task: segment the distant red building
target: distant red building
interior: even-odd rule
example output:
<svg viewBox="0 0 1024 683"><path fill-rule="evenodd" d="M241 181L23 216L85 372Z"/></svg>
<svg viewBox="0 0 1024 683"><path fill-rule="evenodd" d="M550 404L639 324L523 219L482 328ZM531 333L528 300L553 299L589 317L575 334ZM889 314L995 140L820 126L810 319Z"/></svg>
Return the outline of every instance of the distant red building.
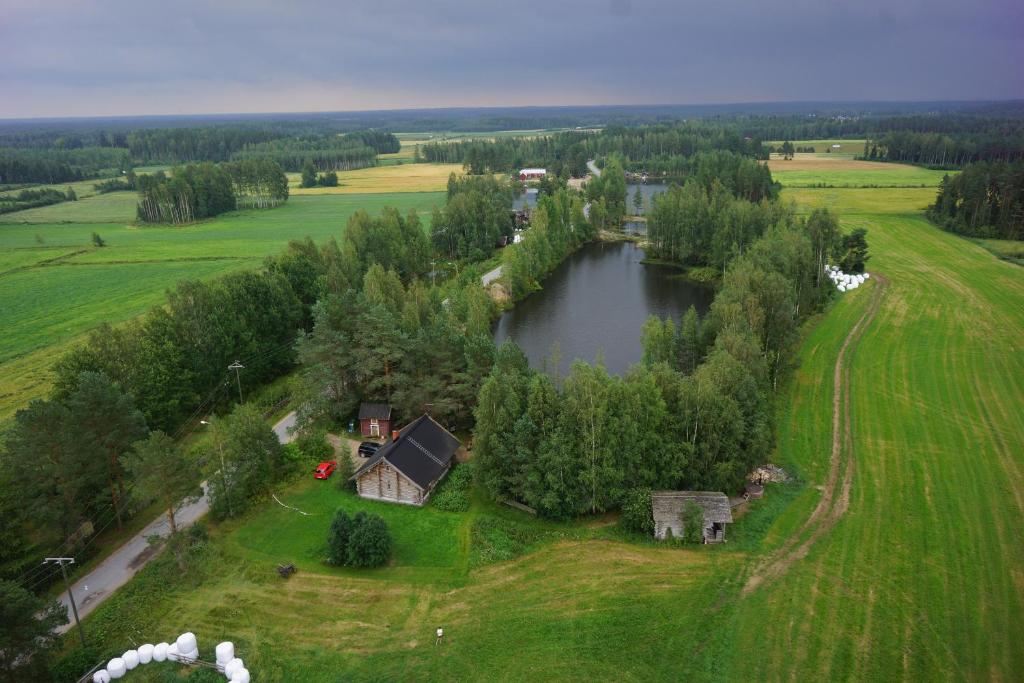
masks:
<svg viewBox="0 0 1024 683"><path fill-rule="evenodd" d="M361 403L359 413L360 429L362 437L386 437L390 434L391 424L391 408L388 404Z"/></svg>
<svg viewBox="0 0 1024 683"><path fill-rule="evenodd" d="M546 169L540 168L523 168L519 174L519 179L523 181L543 178L546 174Z"/></svg>

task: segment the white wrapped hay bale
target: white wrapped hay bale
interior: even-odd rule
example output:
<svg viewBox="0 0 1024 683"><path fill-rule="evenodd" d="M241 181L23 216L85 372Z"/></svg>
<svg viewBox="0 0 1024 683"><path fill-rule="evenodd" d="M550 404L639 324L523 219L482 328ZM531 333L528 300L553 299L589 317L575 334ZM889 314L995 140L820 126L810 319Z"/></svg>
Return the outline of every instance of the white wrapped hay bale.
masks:
<svg viewBox="0 0 1024 683"><path fill-rule="evenodd" d="M235 658L233 643L228 641L218 643L215 648L216 660L217 664L223 666Z"/></svg>
<svg viewBox="0 0 1024 683"><path fill-rule="evenodd" d="M846 285L841 283L841 284L838 285L837 289L841 292L845 292L846 290Z"/></svg>
<svg viewBox="0 0 1024 683"><path fill-rule="evenodd" d="M230 680L230 683L250 683L250 675L247 669L243 668L236 670Z"/></svg>
<svg viewBox="0 0 1024 683"><path fill-rule="evenodd" d="M197 649L187 653L179 653L179 661L193 661L199 659L199 653Z"/></svg>
<svg viewBox="0 0 1024 683"><path fill-rule="evenodd" d="M137 650L128 650L121 656L124 662L127 670L132 670L138 666L140 662L139 656Z"/></svg>
<svg viewBox="0 0 1024 683"><path fill-rule="evenodd" d="M869 278L869 274L870 273L866 272L863 274L865 279L867 279Z"/></svg>
<svg viewBox="0 0 1024 683"><path fill-rule="evenodd" d="M101 669L94 673L92 679L93 683L110 683L111 679L110 675L106 669Z"/></svg>
<svg viewBox="0 0 1024 683"><path fill-rule="evenodd" d="M146 643L141 646L137 649L140 664L147 664L152 661L154 652L154 645Z"/></svg>
<svg viewBox="0 0 1024 683"><path fill-rule="evenodd" d="M107 667L106 667L111 679L119 679L123 677L127 670L123 659L119 658L114 658L108 661Z"/></svg>
<svg viewBox="0 0 1024 683"><path fill-rule="evenodd" d="M196 637L192 632L186 632L179 636L176 641L178 652L183 654L191 652L198 649Z"/></svg>
<svg viewBox="0 0 1024 683"><path fill-rule="evenodd" d="M242 660L238 658L233 658L224 665L224 673L227 679L230 681L237 670L244 669L244 665Z"/></svg>
<svg viewBox="0 0 1024 683"><path fill-rule="evenodd" d="M152 658L154 662L162 662L166 660L169 646L165 641L154 646Z"/></svg>
<svg viewBox="0 0 1024 683"><path fill-rule="evenodd" d="M171 643L167 649L167 659L170 661L179 661L179 652L178 647L176 643Z"/></svg>

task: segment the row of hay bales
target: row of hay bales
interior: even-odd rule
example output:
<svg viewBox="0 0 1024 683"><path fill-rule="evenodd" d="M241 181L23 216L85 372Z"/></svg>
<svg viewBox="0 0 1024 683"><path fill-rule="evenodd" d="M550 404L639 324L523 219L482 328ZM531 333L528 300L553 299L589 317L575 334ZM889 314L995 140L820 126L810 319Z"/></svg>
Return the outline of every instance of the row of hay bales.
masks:
<svg viewBox="0 0 1024 683"><path fill-rule="evenodd" d="M154 662L172 661L186 663L193 663L200 659L196 636L191 632L182 633L173 643L162 642L156 645L145 644L136 649L126 651L122 656L111 659L106 666L93 674L93 683L109 683L114 679L119 679L138 666ZM233 642L222 642L215 647L217 669L224 674L229 683L250 683L250 673L245 667L243 661L235 656Z"/></svg>
<svg viewBox="0 0 1024 683"><path fill-rule="evenodd" d="M855 274L845 273L836 266L825 265L825 273L832 281L836 286L839 291L843 292L855 289L861 285L870 278L870 274L866 272L859 274Z"/></svg>

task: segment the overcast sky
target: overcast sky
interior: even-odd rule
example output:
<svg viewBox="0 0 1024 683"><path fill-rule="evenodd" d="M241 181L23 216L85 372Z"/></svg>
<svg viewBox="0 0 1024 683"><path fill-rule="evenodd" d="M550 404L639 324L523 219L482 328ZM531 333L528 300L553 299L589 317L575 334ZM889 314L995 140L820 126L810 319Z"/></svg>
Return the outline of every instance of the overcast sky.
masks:
<svg viewBox="0 0 1024 683"><path fill-rule="evenodd" d="M0 0L0 117L312 111L421 107L584 104L724 103L793 100L943 100L1024 98L1024 0L701 0L321 0L304 1L272 0Z"/></svg>

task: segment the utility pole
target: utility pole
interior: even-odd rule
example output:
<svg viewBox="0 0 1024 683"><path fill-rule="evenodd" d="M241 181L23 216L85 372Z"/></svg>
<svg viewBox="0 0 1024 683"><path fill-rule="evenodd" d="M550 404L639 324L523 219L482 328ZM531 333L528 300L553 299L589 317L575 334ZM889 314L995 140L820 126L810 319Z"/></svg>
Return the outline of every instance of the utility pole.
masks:
<svg viewBox="0 0 1024 683"><path fill-rule="evenodd" d="M239 370L244 368L245 366L241 364L239 360L235 360L232 364L228 366L228 370L235 370L237 383L238 387L239 397L239 404L243 403L242 393Z"/></svg>
<svg viewBox="0 0 1024 683"><path fill-rule="evenodd" d="M86 647L84 633L79 618L75 601L66 570L66 564L73 564L76 559L69 557L57 557L53 558L44 558L44 564L56 563L60 566L72 609L82 646Z"/></svg>
<svg viewBox="0 0 1024 683"><path fill-rule="evenodd" d="M226 469L223 452L223 446L220 431L216 431L214 437L217 445L220 458L222 479L224 490L225 498L227 502L229 510L229 516L233 518L233 511L231 503L231 497L226 474ZM200 420L202 424L209 425L210 423L204 420Z"/></svg>

